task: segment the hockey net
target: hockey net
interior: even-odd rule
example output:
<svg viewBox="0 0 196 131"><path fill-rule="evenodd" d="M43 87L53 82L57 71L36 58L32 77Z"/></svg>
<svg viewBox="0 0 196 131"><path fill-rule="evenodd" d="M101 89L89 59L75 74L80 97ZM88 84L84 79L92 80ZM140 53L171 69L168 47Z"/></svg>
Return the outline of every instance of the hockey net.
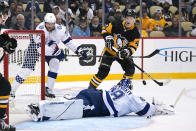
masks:
<svg viewBox="0 0 196 131"><path fill-rule="evenodd" d="M4 76L8 78L11 84L12 84L17 75L21 70L22 67L23 69L27 68L27 70L31 69L32 71L28 77L25 80L18 88L15 95L15 99L11 99L9 103L9 114L20 113L24 113L24 106L33 102L34 103L41 101L39 100L44 100L45 74L45 39L44 32L42 31L22 31L8 30L3 32L6 33L11 37L15 38L17 41L18 45L15 52L5 57L3 67L3 72ZM38 47L34 41L35 36L40 38L39 40L41 44L41 54L37 52Z"/></svg>

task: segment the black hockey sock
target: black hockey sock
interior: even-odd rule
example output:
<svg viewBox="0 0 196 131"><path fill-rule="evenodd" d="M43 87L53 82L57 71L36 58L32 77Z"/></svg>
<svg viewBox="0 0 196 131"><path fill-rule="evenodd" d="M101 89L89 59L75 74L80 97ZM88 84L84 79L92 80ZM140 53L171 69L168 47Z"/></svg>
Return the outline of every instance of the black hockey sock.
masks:
<svg viewBox="0 0 196 131"><path fill-rule="evenodd" d="M89 87L90 88L96 88L100 85L98 84L101 84L102 80L100 79L95 75L94 75L90 82Z"/></svg>

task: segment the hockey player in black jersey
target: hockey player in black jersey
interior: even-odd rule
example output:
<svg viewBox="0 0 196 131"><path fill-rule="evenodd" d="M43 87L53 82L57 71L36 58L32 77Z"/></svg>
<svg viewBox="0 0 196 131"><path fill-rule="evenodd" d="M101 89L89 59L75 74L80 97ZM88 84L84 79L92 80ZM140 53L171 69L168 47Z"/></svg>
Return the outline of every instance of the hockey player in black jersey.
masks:
<svg viewBox="0 0 196 131"><path fill-rule="evenodd" d="M15 127L11 126L12 125L7 125L4 120L6 119L6 109L8 104L9 94L10 96L11 87L10 83L5 77L4 78L0 72L0 131L14 131L16 130ZM16 47L17 47L17 42L14 38L10 38L7 34L4 34L0 35L0 46L5 52L10 54L14 52ZM1 54L3 53L2 51Z"/></svg>
<svg viewBox="0 0 196 131"><path fill-rule="evenodd" d="M137 50L140 37L140 36L139 32L134 23L135 23L135 12L132 10L128 10L125 16L125 20L121 21L115 21L109 24L102 32L105 42L105 47L103 51L103 56L107 57L104 57L102 57L98 72L98 73L94 75L90 82L89 87L90 88L97 88L102 81L106 78L109 73L111 66L114 61L117 61L125 72L123 76L123 78L125 78L131 81L133 77L135 70L132 59L126 59L130 56ZM119 57L109 57L106 56L117 56ZM130 88L132 88L132 84L130 84Z"/></svg>

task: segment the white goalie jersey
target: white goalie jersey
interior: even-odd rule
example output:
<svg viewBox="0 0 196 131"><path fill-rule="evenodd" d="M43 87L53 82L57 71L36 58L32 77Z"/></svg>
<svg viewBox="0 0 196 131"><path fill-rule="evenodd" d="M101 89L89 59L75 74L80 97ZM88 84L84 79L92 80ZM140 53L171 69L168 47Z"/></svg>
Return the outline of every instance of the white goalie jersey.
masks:
<svg viewBox="0 0 196 131"><path fill-rule="evenodd" d="M43 30L45 34L45 42L46 48L45 46L46 53L45 51L46 55L50 55L50 47L51 47L50 43L52 40L54 44L55 42L57 45L61 42L63 43L74 52L76 51L78 46L74 44L73 44L70 34L67 32L65 27L61 25L55 24L55 29L50 32L45 28L45 23L43 22L39 24L36 28L36 30ZM36 39L35 37L35 42L36 42L41 40L37 40L41 38L37 37Z"/></svg>
<svg viewBox="0 0 196 131"><path fill-rule="evenodd" d="M150 105L144 100L139 97L133 95L130 89L122 87L120 87L117 85L116 85L108 91L107 90L103 91L103 99L105 104L109 111L111 116L117 117L122 116L128 114L132 112L137 113L144 110L146 106Z"/></svg>

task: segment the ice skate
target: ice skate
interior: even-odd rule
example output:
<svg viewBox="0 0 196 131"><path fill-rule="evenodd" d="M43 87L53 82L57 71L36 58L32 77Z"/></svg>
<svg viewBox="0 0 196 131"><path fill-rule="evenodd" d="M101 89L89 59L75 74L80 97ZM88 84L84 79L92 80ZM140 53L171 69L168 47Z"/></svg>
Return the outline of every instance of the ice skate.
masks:
<svg viewBox="0 0 196 131"><path fill-rule="evenodd" d="M41 117L40 119L39 112L40 114L39 106L36 104L29 104L31 105L27 105L24 109L29 116L30 116L33 121L40 121Z"/></svg>
<svg viewBox="0 0 196 131"><path fill-rule="evenodd" d="M45 89L45 96L46 96L50 98L55 98L56 97L55 94L53 94L52 90L47 87Z"/></svg>
<svg viewBox="0 0 196 131"><path fill-rule="evenodd" d="M16 128L14 126L6 124L4 120L2 119L0 119L0 131L16 131Z"/></svg>
<svg viewBox="0 0 196 131"><path fill-rule="evenodd" d="M158 101L153 98L152 104L155 105L156 111L155 115L171 115L175 113L175 111L174 106L170 105L167 105L162 102Z"/></svg>

